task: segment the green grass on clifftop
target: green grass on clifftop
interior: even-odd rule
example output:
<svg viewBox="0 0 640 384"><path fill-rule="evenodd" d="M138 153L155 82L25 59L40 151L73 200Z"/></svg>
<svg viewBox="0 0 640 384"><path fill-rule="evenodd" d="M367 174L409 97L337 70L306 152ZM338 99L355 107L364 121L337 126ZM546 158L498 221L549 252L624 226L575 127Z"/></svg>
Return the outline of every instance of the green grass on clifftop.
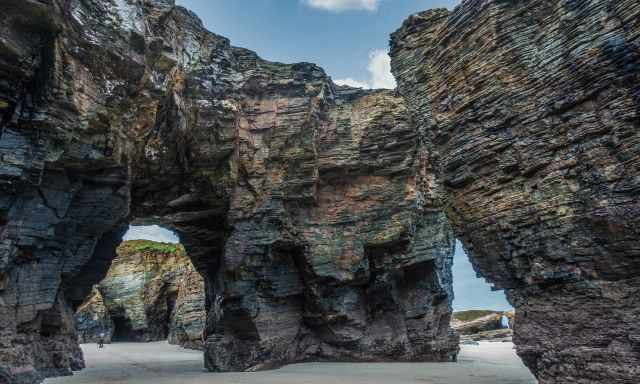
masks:
<svg viewBox="0 0 640 384"><path fill-rule="evenodd" d="M154 252L167 254L170 253L185 253L183 246L180 244L165 243L157 242L146 240L130 240L128 241L124 241L118 248L118 253Z"/></svg>

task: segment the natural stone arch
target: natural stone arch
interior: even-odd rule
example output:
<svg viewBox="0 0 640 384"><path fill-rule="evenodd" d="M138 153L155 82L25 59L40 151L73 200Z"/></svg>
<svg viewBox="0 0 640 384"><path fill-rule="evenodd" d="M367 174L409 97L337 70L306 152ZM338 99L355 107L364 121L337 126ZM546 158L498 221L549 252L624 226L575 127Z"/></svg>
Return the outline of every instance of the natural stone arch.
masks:
<svg viewBox="0 0 640 384"><path fill-rule="evenodd" d="M220 281L239 282L256 271L242 270L247 255L282 261L280 273L309 270L328 281L355 282L366 273L370 254L383 261L382 282L394 288L395 272L428 272L432 285L423 288L431 300L413 302L430 325L417 336L406 333L405 357L444 358L455 349L455 338L448 333L447 250L454 240L441 213L444 200L449 218L465 243L477 267L500 288L506 288L517 310L516 340L521 356L540 380L633 382L638 375L637 304L637 167L637 21L638 5L633 1L585 1L579 9L571 2L518 1L467 1L452 14L438 12L412 17L394 40L394 66L413 121L395 93L335 87L319 67L308 64L284 65L262 61L250 51L231 47L226 39L206 32L196 17L167 0L127 1L120 9L105 2L48 0L7 3L0 18L3 34L0 58L1 167L0 222L0 317L9 347L2 350L0 375L35 381L38 374L56 374L82 365L69 323L68 295L72 302L107 269L110 247L131 218L176 228L197 265L209 278L208 297L214 297ZM338 331L321 323L305 346L318 346L316 339L357 336L367 327L358 308L336 309L316 296L315 317L338 321ZM229 350L253 352L257 349L255 312L247 311L241 304L224 310L244 330L254 330L250 344L227 334ZM299 230L308 218L339 222L351 208L364 216L348 230L318 231L312 245ZM229 361L210 354L209 367L217 369L295 360L289 351L271 349L268 355ZM337 263L309 263L310 248L322 255L324 237L353 247L325 258ZM503 197L497 189L488 197L476 186L494 187L488 180L526 188ZM531 212L507 209L496 216L494 210L510 199L535 206ZM360 357L362 343L345 343L328 352ZM222 244L245 241L223 256L233 269L219 267ZM486 74L496 74L501 83L482 94L472 87L494 83ZM565 320L576 315L592 332L579 332ZM333 212L326 207L356 196L358 203ZM384 314L397 315L398 301L381 305ZM557 129L564 134L556 146L544 136ZM583 35L590 36L586 51L572 49ZM537 231L510 228L530 220ZM242 297L260 298L253 284ZM580 365L595 358L601 364L584 370ZM552 205L554 195L576 202ZM397 320L415 320L406 309ZM317 358L318 349L296 349ZM545 40L560 42L556 47L539 46ZM374 218L378 230L362 224ZM601 124L589 124L595 111ZM545 217L553 230L534 218ZM472 34L458 30L469 24ZM490 113L478 115L477 105Z"/></svg>
<svg viewBox="0 0 640 384"><path fill-rule="evenodd" d="M2 52L2 78L17 79L10 87L0 88L3 127L0 149L5 161L0 169L5 188L0 196L4 235L0 319L5 322L9 349L1 351L4 371L24 381L38 381L38 375L66 373L83 365L70 322L70 311L104 275L128 223L158 224L176 231L195 265L204 276L209 310L214 310L216 298L223 297L222 322L209 314L206 362L211 370L259 369L307 359L392 360L447 360L457 353L457 338L450 330L452 234L429 175L424 148L402 99L394 91L368 91L336 86L319 67L306 63L289 65L266 62L250 51L230 46L228 40L206 31L194 15L168 1L91 2L57 1L8 5L1 21L8 45Z"/></svg>

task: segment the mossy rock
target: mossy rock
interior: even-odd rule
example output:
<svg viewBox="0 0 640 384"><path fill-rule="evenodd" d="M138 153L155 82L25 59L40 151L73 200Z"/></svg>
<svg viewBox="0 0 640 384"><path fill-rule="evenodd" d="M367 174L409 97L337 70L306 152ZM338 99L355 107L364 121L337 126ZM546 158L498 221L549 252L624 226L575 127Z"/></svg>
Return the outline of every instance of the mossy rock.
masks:
<svg viewBox="0 0 640 384"><path fill-rule="evenodd" d="M497 314L501 314L502 312L490 310L470 310L466 311L456 312L453 315L454 319L459 320L457 321L467 322L491 315Z"/></svg>
<svg viewBox="0 0 640 384"><path fill-rule="evenodd" d="M154 252L168 254L184 254L185 250L181 244L165 243L143 240L132 240L130 241L125 241L118 247L118 254L126 254L146 252Z"/></svg>

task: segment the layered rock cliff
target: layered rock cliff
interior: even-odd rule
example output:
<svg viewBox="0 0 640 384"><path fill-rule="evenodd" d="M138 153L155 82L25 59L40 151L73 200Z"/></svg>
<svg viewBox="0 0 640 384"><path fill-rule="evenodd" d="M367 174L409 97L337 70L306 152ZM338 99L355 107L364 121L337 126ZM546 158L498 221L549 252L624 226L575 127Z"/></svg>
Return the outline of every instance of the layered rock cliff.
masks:
<svg viewBox="0 0 640 384"><path fill-rule="evenodd" d="M207 296L206 363L210 370L245 370L311 359L390 360L444 360L457 351L457 337L449 330L453 235L444 214L425 150L402 99L392 91L366 91L336 86L320 67L306 63L288 65L264 61L251 51L230 46L229 40L206 31L196 16L168 0L6 0L0 18L0 115L2 124L0 178L0 372L15 381L34 382L43 374L62 374L83 366L68 315L105 275L128 222L161 224L176 231L205 283Z"/></svg>
<svg viewBox="0 0 640 384"><path fill-rule="evenodd" d="M640 4L636 0L526 1L466 0L453 11L437 10L413 15L392 38L393 70L399 82L399 88L424 135L437 178L443 187L448 216L478 271L499 289L506 289L509 300L516 308L515 340L519 354L541 383L636 383L640 374L640 308L638 301L640 290L640 94Z"/></svg>
<svg viewBox="0 0 640 384"><path fill-rule="evenodd" d="M175 308L170 318L168 338L169 343L192 349L203 349L203 337L206 324L205 289L204 282L201 275L193 268L191 262L177 281L177 295L175 304Z"/></svg>
<svg viewBox="0 0 640 384"><path fill-rule="evenodd" d="M197 348L201 348L206 315L204 283L201 277L194 269L182 246L178 244L165 244L142 240L125 241L117 250L117 254L106 276L95 288L75 314L76 326L80 342L97 342L103 333L106 342L115 341L155 341L167 339L176 344Z"/></svg>

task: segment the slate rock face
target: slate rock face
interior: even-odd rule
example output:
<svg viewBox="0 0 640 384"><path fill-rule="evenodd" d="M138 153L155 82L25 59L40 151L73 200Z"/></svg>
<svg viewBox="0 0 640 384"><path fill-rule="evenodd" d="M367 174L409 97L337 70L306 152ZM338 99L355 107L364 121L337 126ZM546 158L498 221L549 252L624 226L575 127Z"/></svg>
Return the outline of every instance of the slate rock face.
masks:
<svg viewBox="0 0 640 384"><path fill-rule="evenodd" d="M515 341L519 355L542 383L634 383L640 376L640 307L637 300L640 289L640 177L640 3L634 0L518 1L467 0L453 11L435 10L412 16L392 38L393 70L399 82L399 88L425 136L436 176L443 187L448 205L447 214L477 269L499 289L506 289L510 301L516 308Z"/></svg>
<svg viewBox="0 0 640 384"><path fill-rule="evenodd" d="M177 286L177 296L174 310L170 318L168 339L169 343L192 349L203 349L203 337L206 324L205 291L204 281L201 275L193 268L190 262L176 282Z"/></svg>
<svg viewBox="0 0 640 384"><path fill-rule="evenodd" d="M165 244L143 240L125 241L117 250L117 254L105 278L95 287L91 294L79 308L75 315L76 326L80 342L98 342L101 332L106 342L114 341L145 342L169 339L176 344L197 348L201 348L206 315L204 283L202 278L194 269L182 246L178 244Z"/></svg>
<svg viewBox="0 0 640 384"><path fill-rule="evenodd" d="M283 176L281 167L266 167L257 159L245 165L248 180L246 188L256 183L256 194L241 194L242 202L236 211L232 208L234 230L230 235L224 255L223 280L224 314L208 343L207 363L210 368L224 370L234 367L257 369L273 366L283 361L310 360L444 360L457 350L457 338L449 331L453 240L447 222L426 191L429 181L421 176L420 157L415 135L401 100L390 91L366 92L334 87L334 100L317 112L327 120L311 123L318 124L313 148L290 155L308 157L293 161L299 165ZM272 141L270 152L291 151L276 141ZM292 176L296 181L281 182Z"/></svg>
<svg viewBox="0 0 640 384"><path fill-rule="evenodd" d="M70 319L61 315L78 307L107 272L127 223L158 224L177 231L196 269L203 275L207 299L206 364L212 370L255 369L311 359L390 360L444 360L457 351L457 337L450 331L451 271L454 238L444 214L422 137L411 120L403 99L392 91L368 91L336 86L321 68L309 63L285 64L267 62L248 50L231 46L228 40L205 30L197 17L169 0L77 1L45 0L5 1L0 18L0 113L1 119L0 162L0 365L6 374L32 382L43 373L67 373L81 365ZM55 327L42 320L52 312L60 318ZM66 343L49 342L66 338Z"/></svg>
<svg viewBox="0 0 640 384"><path fill-rule="evenodd" d="M104 343L111 343L114 330L114 325L109 312L105 304L105 301L97 285L92 290L89 297L83 302L74 315L74 321L79 343L97 343L102 339Z"/></svg>

